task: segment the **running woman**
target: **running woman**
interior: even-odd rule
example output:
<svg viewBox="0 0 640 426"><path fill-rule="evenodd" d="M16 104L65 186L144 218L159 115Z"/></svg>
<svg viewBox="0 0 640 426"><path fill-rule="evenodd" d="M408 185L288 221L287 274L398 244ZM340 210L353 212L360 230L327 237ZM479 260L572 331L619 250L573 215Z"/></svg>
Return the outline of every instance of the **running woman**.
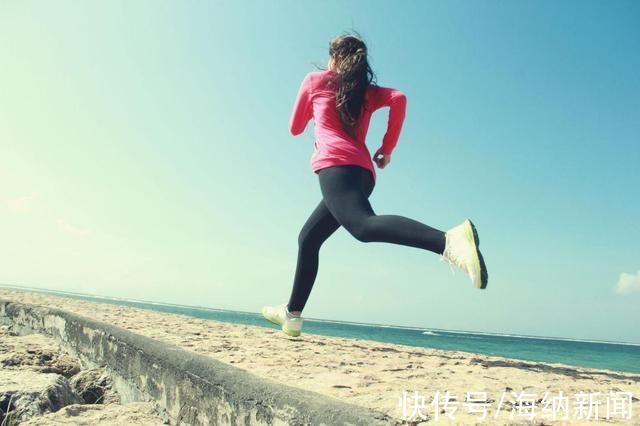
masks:
<svg viewBox="0 0 640 426"><path fill-rule="evenodd" d="M373 161L380 170L389 165L404 122L407 101L404 93L396 89L379 86L371 81L374 77L367 58L367 48L360 36L345 33L330 41L327 69L309 72L300 85L290 120L290 132L295 136L303 133L310 119L314 120L315 143L310 163L311 168L318 176L322 199L309 217L299 233L297 262L292 289L288 303L262 307L262 314L266 319L279 325L286 334L294 337L300 335L303 321L302 313L315 281L318 269L320 247L341 225L360 242L385 242L424 249L440 255L442 260L458 267L468 274L474 287L484 290L487 286L488 274L479 246L479 238L474 224L468 219L445 232L409 218L396 215L377 215L368 200L377 180ZM388 125L381 145L372 157L364 142L372 113L382 107L389 107Z"/></svg>

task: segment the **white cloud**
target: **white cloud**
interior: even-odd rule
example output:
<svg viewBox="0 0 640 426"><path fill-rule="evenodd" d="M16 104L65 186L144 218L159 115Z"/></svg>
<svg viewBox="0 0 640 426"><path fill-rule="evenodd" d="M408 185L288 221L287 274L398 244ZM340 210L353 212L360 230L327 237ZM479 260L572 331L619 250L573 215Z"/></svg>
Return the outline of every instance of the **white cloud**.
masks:
<svg viewBox="0 0 640 426"><path fill-rule="evenodd" d="M616 293L623 293L640 292L640 269L634 274L630 274L625 272L621 273L616 287Z"/></svg>
<svg viewBox="0 0 640 426"><path fill-rule="evenodd" d="M66 232L70 234L81 236L86 236L90 234L90 231L86 228L81 228L70 224L61 219L58 219L58 224L61 229L65 232Z"/></svg>

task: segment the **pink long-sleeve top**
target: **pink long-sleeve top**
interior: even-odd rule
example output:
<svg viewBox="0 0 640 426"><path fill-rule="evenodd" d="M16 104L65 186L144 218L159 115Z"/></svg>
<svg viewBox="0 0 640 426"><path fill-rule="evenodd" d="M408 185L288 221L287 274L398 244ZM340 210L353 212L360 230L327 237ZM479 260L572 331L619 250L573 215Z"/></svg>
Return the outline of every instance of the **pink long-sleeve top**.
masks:
<svg viewBox="0 0 640 426"><path fill-rule="evenodd" d="M314 149L310 162L311 168L315 174L321 169L336 165L358 165L371 170L375 182L376 174L371 155L365 143L371 115L377 109L388 106L389 114L387 128L380 148L384 154L390 155L396 146L404 122L406 107L406 95L397 89L370 84L365 93L365 106L355 128L355 139L344 130L336 104L335 89L326 85L325 78L336 72L330 70L310 71L304 78L299 88L290 120L290 132L295 136L303 133L310 119L314 118L314 133L315 138Z"/></svg>

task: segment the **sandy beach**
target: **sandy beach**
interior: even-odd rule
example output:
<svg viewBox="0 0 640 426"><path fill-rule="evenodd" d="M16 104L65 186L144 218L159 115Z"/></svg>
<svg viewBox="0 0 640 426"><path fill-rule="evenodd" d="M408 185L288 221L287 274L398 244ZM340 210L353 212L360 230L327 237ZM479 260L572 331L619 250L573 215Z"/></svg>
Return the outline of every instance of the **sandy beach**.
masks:
<svg viewBox="0 0 640 426"><path fill-rule="evenodd" d="M86 301L43 294L1 289L0 297L18 302L54 307L118 326L151 338L172 343L184 348L249 371L253 374L339 399L349 403L382 411L399 420L414 413L415 420L421 420L419 413L426 414L425 424L597 424L604 421L615 424L640 424L640 375L510 359L463 352L438 350L363 340L323 336L306 333L297 338L292 338L273 328L233 324L141 309ZM600 402L597 421L592 405L590 419L579 418L576 395L582 392ZM543 395L548 401L555 397L560 402L553 421L552 402L543 409ZM420 409L416 403L415 396L425 399ZM537 401L534 410L526 405L529 400ZM631 401L624 412L624 397ZM562 408L562 397L566 397L566 412ZM440 395L437 413L434 398ZM448 405L444 405L447 390L450 397ZM588 404L581 414L587 418ZM631 419L626 418L631 407ZM518 399L526 401L518 406Z"/></svg>

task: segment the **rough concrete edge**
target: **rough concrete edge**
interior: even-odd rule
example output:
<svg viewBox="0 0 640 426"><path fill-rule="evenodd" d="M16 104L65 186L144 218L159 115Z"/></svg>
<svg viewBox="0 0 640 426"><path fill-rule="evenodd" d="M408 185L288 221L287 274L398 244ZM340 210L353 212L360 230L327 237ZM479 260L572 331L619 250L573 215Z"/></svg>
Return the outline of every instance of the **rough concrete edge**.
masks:
<svg viewBox="0 0 640 426"><path fill-rule="evenodd" d="M50 335L63 344L70 345L65 339L64 329L60 336L50 332L44 324L45 316L59 317L64 320L65 328L68 324L103 331L109 340L114 339L148 355L158 362L174 370L175 376L189 376L203 387L213 386L224 390L234 401L234 405L251 406L274 407L273 420L282 424L305 424L390 425L399 424L397 420L384 413L348 403L310 391L293 387L256 376L242 369L224 363L207 356L184 350L173 344L158 341L110 324L104 323L56 308L20 303L0 297L0 315L14 322L19 313L28 313L38 321L27 324L15 324L25 329ZM120 369L118 365L107 365L111 370L121 375L122 379L127 380L127 372ZM143 388L132 392L138 398L153 398ZM92 360L83 353L82 348L71 348L91 364ZM165 410L163 401L155 400ZM177 419L171 419L174 425Z"/></svg>

